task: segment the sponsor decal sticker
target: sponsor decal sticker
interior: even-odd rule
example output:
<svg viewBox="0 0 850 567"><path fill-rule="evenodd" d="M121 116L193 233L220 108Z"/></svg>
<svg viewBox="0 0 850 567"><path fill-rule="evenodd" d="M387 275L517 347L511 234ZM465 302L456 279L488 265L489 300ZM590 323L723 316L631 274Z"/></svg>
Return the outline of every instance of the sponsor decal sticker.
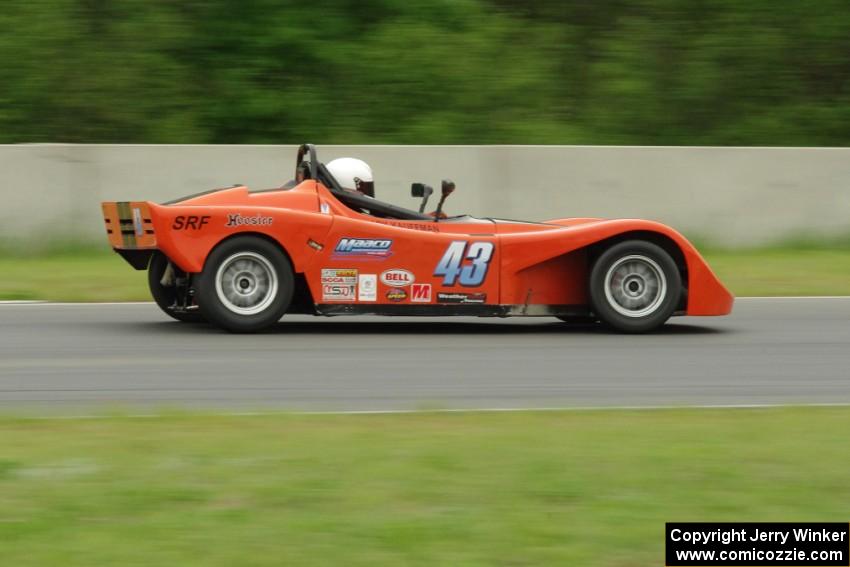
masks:
<svg viewBox="0 0 850 567"><path fill-rule="evenodd" d="M445 293L441 292L437 294L438 302L442 303L465 304L482 304L486 303L486 293Z"/></svg>
<svg viewBox="0 0 850 567"><path fill-rule="evenodd" d="M387 270L381 273L380 279L383 284L392 287L404 287L414 283L415 277L413 273L407 270L399 269L390 269L392 270Z"/></svg>
<svg viewBox="0 0 850 567"><path fill-rule="evenodd" d="M136 235L141 237L144 233L144 229L140 209L136 207L137 208L133 208L133 221Z"/></svg>
<svg viewBox="0 0 850 567"><path fill-rule="evenodd" d="M338 284L322 284L322 293L323 301L354 301L355 299L356 285Z"/></svg>
<svg viewBox="0 0 850 567"><path fill-rule="evenodd" d="M357 295L358 301L377 301L377 274L359 274L358 293Z"/></svg>
<svg viewBox="0 0 850 567"><path fill-rule="evenodd" d="M390 239L367 239L344 237L339 240L333 252L333 256L338 257L384 260L392 255L392 247L393 241Z"/></svg>
<svg viewBox="0 0 850 567"><path fill-rule="evenodd" d="M356 269L322 269L321 274L322 297L323 301L354 301L356 297L358 274Z"/></svg>
<svg viewBox="0 0 850 567"><path fill-rule="evenodd" d="M431 284L413 284L411 287L410 302L430 303L432 300L432 289Z"/></svg>
<svg viewBox="0 0 850 567"><path fill-rule="evenodd" d="M357 282L358 271L355 269L322 269L321 273L322 283L335 283L356 284Z"/></svg>
<svg viewBox="0 0 850 567"><path fill-rule="evenodd" d="M389 301L398 302L404 301L408 296L407 292L403 289L397 288L393 288L386 292L386 297Z"/></svg>
<svg viewBox="0 0 850 567"><path fill-rule="evenodd" d="M172 225L172 230L199 230L209 223L211 216L194 216L196 215L185 216L181 215L176 217Z"/></svg>
<svg viewBox="0 0 850 567"><path fill-rule="evenodd" d="M320 210L322 214L330 214L330 208L328 203L324 201L322 201L320 205Z"/></svg>
<svg viewBox="0 0 850 567"><path fill-rule="evenodd" d="M244 216L238 213L227 215L226 227L253 226L269 226L273 224L273 217L263 216L259 214L252 216Z"/></svg>

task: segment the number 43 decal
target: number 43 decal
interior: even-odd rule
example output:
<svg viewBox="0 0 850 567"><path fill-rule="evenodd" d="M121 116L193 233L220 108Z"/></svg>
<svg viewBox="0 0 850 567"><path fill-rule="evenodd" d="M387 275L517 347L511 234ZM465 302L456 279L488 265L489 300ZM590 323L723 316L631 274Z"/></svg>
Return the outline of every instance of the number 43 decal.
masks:
<svg viewBox="0 0 850 567"><path fill-rule="evenodd" d="M449 245L438 264L434 272L434 276L443 276L443 286L454 286L458 279L461 286L476 287L482 284L487 274L494 247L493 242L477 242L469 243L465 241L454 241Z"/></svg>

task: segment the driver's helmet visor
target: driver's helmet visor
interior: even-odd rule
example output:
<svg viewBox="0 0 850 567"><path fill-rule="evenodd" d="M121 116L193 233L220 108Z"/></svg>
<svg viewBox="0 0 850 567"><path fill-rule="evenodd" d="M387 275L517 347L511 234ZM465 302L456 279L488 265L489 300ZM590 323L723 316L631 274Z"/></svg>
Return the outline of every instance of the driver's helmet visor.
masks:
<svg viewBox="0 0 850 567"><path fill-rule="evenodd" d="M375 194L374 189L374 181L363 181L355 177L355 189L359 192L374 198Z"/></svg>

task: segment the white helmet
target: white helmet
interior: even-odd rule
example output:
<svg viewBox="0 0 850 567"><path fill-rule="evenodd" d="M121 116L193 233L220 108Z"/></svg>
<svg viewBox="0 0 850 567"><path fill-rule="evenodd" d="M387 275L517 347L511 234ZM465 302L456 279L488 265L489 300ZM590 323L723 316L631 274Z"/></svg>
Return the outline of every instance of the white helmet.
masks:
<svg viewBox="0 0 850 567"><path fill-rule="evenodd" d="M327 168L343 189L358 191L371 197L374 197L374 181L371 167L366 162L353 158L345 157L335 159L327 164Z"/></svg>

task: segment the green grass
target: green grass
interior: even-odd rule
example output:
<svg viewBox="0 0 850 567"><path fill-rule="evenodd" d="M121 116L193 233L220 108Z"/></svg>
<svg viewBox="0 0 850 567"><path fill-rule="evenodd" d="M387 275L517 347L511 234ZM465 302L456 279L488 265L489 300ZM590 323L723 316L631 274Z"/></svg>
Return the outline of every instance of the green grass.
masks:
<svg viewBox="0 0 850 567"><path fill-rule="evenodd" d="M850 427L849 408L788 408L753 410L678 410L378 415L289 415L238 417L172 414L161 417L52 420L4 419L0 421L0 552L4 566L61 565L67 567L97 565L263 566L294 565L586 565L618 567L661 564L665 521L846 521L850 462L846 433Z"/></svg>
<svg viewBox="0 0 850 567"><path fill-rule="evenodd" d="M825 295L850 295L850 247L842 249L797 249L791 248L735 251L721 250L707 250L704 256L720 279L738 296L802 296Z"/></svg>
<svg viewBox="0 0 850 567"><path fill-rule="evenodd" d="M115 253L108 249L78 248L26 256L0 253L0 273L4 274L0 282L0 300L45 300L79 302L104 301L151 301L145 272L135 270Z"/></svg>
<svg viewBox="0 0 850 567"><path fill-rule="evenodd" d="M133 301L150 299L144 272L135 271L115 253L101 249L80 248L28 256L4 254L0 253L0 299L72 301ZM707 249L705 256L722 281L738 296L825 295L850 295L850 246L841 248L824 248L788 247L759 250L729 250Z"/></svg>

